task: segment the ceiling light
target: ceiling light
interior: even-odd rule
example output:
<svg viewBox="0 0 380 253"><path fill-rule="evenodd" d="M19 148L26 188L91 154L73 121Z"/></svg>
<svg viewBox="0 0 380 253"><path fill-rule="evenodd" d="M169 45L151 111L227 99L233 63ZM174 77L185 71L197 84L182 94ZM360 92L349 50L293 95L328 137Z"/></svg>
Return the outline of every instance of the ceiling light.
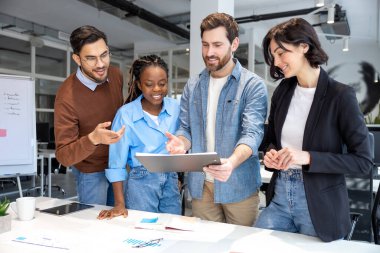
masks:
<svg viewBox="0 0 380 253"><path fill-rule="evenodd" d="M376 72L375 71L374 78L374 83L378 83L379 81L379 74Z"/></svg>
<svg viewBox="0 0 380 253"><path fill-rule="evenodd" d="M324 0L316 0L315 3L316 7L320 7L324 6L325 2L324 4Z"/></svg>
<svg viewBox="0 0 380 253"><path fill-rule="evenodd" d="M349 51L349 43L348 45L349 38L348 37L344 37L343 40L343 47L342 51L346 52Z"/></svg>
<svg viewBox="0 0 380 253"><path fill-rule="evenodd" d="M328 12L327 23L330 24L334 23L335 19L334 20L335 16L335 4L333 4L329 7L328 8Z"/></svg>

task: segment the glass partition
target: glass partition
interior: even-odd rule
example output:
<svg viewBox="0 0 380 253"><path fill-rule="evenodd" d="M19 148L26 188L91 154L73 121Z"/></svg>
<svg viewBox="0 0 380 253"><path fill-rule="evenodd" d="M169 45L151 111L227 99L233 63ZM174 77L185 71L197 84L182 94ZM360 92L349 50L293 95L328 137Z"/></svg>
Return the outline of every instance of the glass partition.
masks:
<svg viewBox="0 0 380 253"><path fill-rule="evenodd" d="M31 72L31 56L30 58L31 51L31 47L29 42L16 39L0 35L0 68L15 70L26 72Z"/></svg>
<svg viewBox="0 0 380 253"><path fill-rule="evenodd" d="M38 46L36 49L36 73L39 74L43 74L51 76L66 77L66 51L61 50L45 46L44 46L39 48Z"/></svg>

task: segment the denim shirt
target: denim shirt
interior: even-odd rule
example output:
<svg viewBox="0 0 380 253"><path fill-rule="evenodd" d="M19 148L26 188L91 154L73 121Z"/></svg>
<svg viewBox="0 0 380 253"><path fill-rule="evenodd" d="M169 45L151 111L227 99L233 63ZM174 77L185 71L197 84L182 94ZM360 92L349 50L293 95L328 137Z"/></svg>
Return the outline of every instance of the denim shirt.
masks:
<svg viewBox="0 0 380 253"><path fill-rule="evenodd" d="M106 177L111 182L123 181L127 179L127 174L126 165L128 164L132 170L137 167L142 167L141 163L135 157L136 152L151 153L168 153L166 147L167 138L165 132L175 133L178 127L179 104L175 99L164 97L162 109L158 116L159 124L158 126L143 110L141 103L142 95L141 95L133 101L121 107L118 111L112 123L112 130L117 131L125 124L125 132L121 139L117 142L110 145L109 152L109 158L108 169L105 170Z"/></svg>
<svg viewBox="0 0 380 253"><path fill-rule="evenodd" d="M251 157L250 157L234 170L227 182L214 181L214 199L215 203L231 203L241 201L249 197L258 190L261 185L260 166L258 156L258 148L263 138L264 132L264 124L267 112L267 90L263 80L255 74L242 67L238 61L234 59L236 64L220 94L217 107L215 131L215 151L223 158L227 158L231 156L237 146L241 144L245 144L251 148L253 152ZM180 126L175 135L181 135L188 139L191 143L191 152L206 152L206 133L208 88L210 76L208 70L204 69L196 78L189 79L185 87L181 98L180 111ZM202 197L205 174L201 172L191 172L188 177L189 188L191 196L196 199L201 199Z"/></svg>

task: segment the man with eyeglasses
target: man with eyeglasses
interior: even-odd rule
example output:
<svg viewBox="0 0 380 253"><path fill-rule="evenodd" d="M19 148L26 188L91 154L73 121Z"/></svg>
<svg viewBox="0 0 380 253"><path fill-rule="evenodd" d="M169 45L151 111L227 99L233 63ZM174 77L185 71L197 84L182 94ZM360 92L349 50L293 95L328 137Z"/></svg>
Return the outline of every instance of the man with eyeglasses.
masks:
<svg viewBox="0 0 380 253"><path fill-rule="evenodd" d="M76 182L79 201L83 203L106 205L107 201L107 191L109 184L105 176L104 170L108 165L108 145L119 141L124 132L124 127L117 131L111 131L109 128L118 108L123 105L123 96L122 92L123 80L120 69L110 66L110 53L107 43L107 38L105 34L92 26L83 26L74 30L71 35L70 40L73 51L72 57L78 66L77 71L69 76L60 87L56 95L54 120L56 149L56 159L65 166L71 166Z"/></svg>

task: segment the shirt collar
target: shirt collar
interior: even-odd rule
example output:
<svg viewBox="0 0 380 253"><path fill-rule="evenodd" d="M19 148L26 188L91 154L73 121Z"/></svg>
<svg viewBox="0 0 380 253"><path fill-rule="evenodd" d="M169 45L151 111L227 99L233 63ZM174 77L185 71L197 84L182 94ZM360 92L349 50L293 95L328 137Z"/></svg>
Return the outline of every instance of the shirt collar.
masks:
<svg viewBox="0 0 380 253"><path fill-rule="evenodd" d="M133 111L133 115L132 119L134 122L141 119L142 118L144 118L144 114L141 102L143 95L141 94L140 96L133 101L132 100L134 110ZM167 101L168 99L169 98L165 97L163 99L163 106L159 115L158 114L159 118L161 114L166 112L167 114L172 115L174 114L174 108L173 108L169 106L168 105L169 102Z"/></svg>
<svg viewBox="0 0 380 253"><path fill-rule="evenodd" d="M76 77L80 80L80 82L88 88L93 91L95 90L97 86L107 82L108 81L108 77L107 80L105 82L101 83L97 83L85 76L81 70L81 69L79 66L76 73Z"/></svg>

